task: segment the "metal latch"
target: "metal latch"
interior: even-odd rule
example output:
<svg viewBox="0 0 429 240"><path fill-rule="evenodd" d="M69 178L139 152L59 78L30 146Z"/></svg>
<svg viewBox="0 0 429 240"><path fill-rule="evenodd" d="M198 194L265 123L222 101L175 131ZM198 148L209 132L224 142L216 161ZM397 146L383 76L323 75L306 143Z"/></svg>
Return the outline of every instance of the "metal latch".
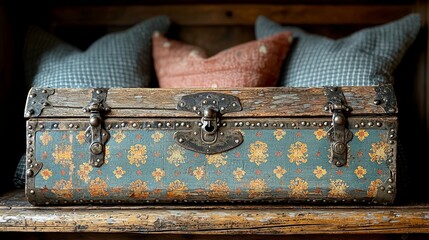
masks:
<svg viewBox="0 0 429 240"><path fill-rule="evenodd" d="M351 108L346 105L346 101L341 89L338 87L325 87L325 94L328 98L328 102L325 106L325 110L332 112L332 127L328 130L327 134L327 138L331 144L331 161L335 166L340 167L344 166L347 162L348 150L347 143L352 140L353 135L351 131L347 128L347 119L344 113L350 112Z"/></svg>
<svg viewBox="0 0 429 240"><path fill-rule="evenodd" d="M92 95L92 99L89 104L85 107L83 109L84 112L90 112L89 125L85 133L85 140L91 144L89 148L91 156L90 160L90 164L95 167L100 167L103 165L105 156L105 144L108 140L110 136L108 132L104 128L102 118L102 114L110 111L110 109L107 105L105 101L107 96L107 89L94 89Z"/></svg>
<svg viewBox="0 0 429 240"><path fill-rule="evenodd" d="M174 134L174 138L179 145L187 149L197 152L208 154L213 154L223 152L239 146L243 141L242 134L238 131L232 131L231 129L227 129L226 123L221 123L221 116L226 113L231 112L237 112L242 110L242 107L238 98L230 95L212 92L203 92L184 96L183 95L177 106L178 110L193 112L201 116L201 120L193 129L189 130L178 131Z"/></svg>

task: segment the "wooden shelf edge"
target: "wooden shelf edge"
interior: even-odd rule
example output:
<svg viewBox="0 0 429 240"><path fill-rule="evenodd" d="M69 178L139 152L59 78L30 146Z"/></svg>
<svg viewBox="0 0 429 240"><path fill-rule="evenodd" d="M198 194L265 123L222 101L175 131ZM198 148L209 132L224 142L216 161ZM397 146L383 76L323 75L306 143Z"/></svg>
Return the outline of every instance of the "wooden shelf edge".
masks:
<svg viewBox="0 0 429 240"><path fill-rule="evenodd" d="M0 196L0 231L17 232L129 232L150 233L189 234L312 234L371 234L386 233L390 234L401 233L429 233L429 205L425 204L406 206L311 206L249 205L196 206L184 205L154 206L75 206L35 207L30 205L24 198L23 191L14 191Z"/></svg>

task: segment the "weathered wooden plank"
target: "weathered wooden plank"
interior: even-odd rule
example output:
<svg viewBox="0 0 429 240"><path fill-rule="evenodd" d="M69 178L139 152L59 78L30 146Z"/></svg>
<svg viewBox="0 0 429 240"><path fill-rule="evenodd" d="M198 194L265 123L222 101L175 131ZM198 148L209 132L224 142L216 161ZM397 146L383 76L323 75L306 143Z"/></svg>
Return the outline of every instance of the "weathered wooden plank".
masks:
<svg viewBox="0 0 429 240"><path fill-rule="evenodd" d="M407 233L429 233L429 204L395 206L329 206L275 205L191 205L105 206L87 206L33 207L24 200L22 191L15 191L0 198L0 231L25 232L29 231L46 232L130 232L176 234L248 234L288 235L293 234L373 234L386 233L390 234Z"/></svg>
<svg viewBox="0 0 429 240"><path fill-rule="evenodd" d="M297 208L293 209L272 209L268 206L259 206L260 209L237 210L231 209L225 210L217 209L207 210L198 208L185 210L175 209L154 209L128 210L124 207L120 210L104 209L90 210L64 209L60 210L40 209L20 209L0 210L0 226L3 231L22 231L55 232L131 232L154 233L211 234L322 234L328 232L333 234L348 233L407 233L411 232L418 233L429 233L429 210L425 208L420 209L416 208L400 209L391 208L381 209L325 209L321 207L308 209Z"/></svg>
<svg viewBox="0 0 429 240"><path fill-rule="evenodd" d="M244 110L238 112L225 113L225 117L292 117L315 116L331 116L331 112L324 110L328 100L324 88L253 88L231 89L163 89L137 88L113 88L108 91L106 102L112 110L105 116L112 117L196 117L196 113L175 110L182 96L202 92L217 92L237 96ZM82 108L87 106L92 97L92 89L56 89L54 94L48 97L51 106L44 107L40 117L88 117L88 113L83 112ZM373 87L342 87L348 105L351 107L353 115L374 114L382 114L386 113L381 105L375 105L376 93ZM28 100L25 112L30 111L32 99Z"/></svg>
<svg viewBox="0 0 429 240"><path fill-rule="evenodd" d="M151 234L129 233L82 233L37 233L37 239L44 240L74 240L78 239L99 240L103 240L107 239L112 240L154 240L152 239L161 240L309 240L307 239L316 240L362 240L363 237L373 240L399 240L403 239L412 240L426 240L425 235L421 234L419 237L417 234L411 235L375 234L368 234L364 236L360 235L353 235L349 234L345 235L335 235L331 234L315 235L262 235L264 236L256 235L209 235L204 234L198 235L176 234ZM5 239L24 240L35 239L35 233L27 233L20 232L16 233L0 233L0 238Z"/></svg>
<svg viewBox="0 0 429 240"><path fill-rule="evenodd" d="M413 5L409 4L393 5L329 5L277 4L172 4L168 5L132 5L110 6L106 5L90 6L65 6L54 7L52 10L53 19L52 26L71 25L118 26L124 26L131 25L148 18L161 14L170 16L172 20L180 25L254 25L257 15L265 15L280 23L289 24L360 24L364 25L379 24L396 19L412 11Z"/></svg>

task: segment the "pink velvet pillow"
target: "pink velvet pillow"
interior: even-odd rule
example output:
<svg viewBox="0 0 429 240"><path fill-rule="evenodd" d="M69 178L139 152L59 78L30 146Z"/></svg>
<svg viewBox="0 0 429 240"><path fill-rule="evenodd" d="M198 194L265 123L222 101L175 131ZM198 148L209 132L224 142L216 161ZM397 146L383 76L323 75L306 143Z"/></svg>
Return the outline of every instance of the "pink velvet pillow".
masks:
<svg viewBox="0 0 429 240"><path fill-rule="evenodd" d="M262 39L248 42L222 51L213 56L208 57L205 51L198 47L167 38L158 33L153 34L153 52L154 64L160 88L217 88L240 87L272 87L277 85L282 64L289 50L292 40L292 34L289 32L282 32L275 35Z"/></svg>

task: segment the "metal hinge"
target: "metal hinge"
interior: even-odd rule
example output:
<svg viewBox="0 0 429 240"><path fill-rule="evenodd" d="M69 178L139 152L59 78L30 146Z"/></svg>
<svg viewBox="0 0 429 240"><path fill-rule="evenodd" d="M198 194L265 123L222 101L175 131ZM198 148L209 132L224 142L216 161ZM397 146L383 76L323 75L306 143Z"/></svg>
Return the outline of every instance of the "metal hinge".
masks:
<svg viewBox="0 0 429 240"><path fill-rule="evenodd" d="M90 164L95 167L100 167L104 164L105 150L105 144L110 137L108 132L104 128L102 118L102 114L110 111L110 107L108 107L106 103L107 93L108 89L98 89L94 89L92 95L92 99L89 104L85 107L83 109L84 112L90 112L89 125L85 133L85 140L91 144L89 148L91 156L90 160Z"/></svg>
<svg viewBox="0 0 429 240"><path fill-rule="evenodd" d="M344 166L347 162L348 150L347 143L352 140L353 135L351 131L347 128L347 119L345 114L351 111L350 107L346 105L346 100L343 94L341 89L337 87L325 87L325 94L329 100L325 106L325 110L332 112L332 127L328 130L327 134L327 138L330 142L331 146L331 161L335 166L340 167Z"/></svg>
<svg viewBox="0 0 429 240"><path fill-rule="evenodd" d="M24 117L36 117L40 116L42 112L45 107L51 106L51 104L48 100L49 96L53 95L55 92L55 90L50 88L32 88L28 96L27 103L27 108L25 114L24 112Z"/></svg>
<svg viewBox="0 0 429 240"><path fill-rule="evenodd" d="M193 112L201 116L201 120L193 129L186 131L178 131L174 134L174 138L179 145L187 149L197 152L208 154L214 154L223 152L239 146L243 141L242 134L238 131L233 131L229 129L228 131L223 131L220 129L226 127L221 121L221 116L226 113L231 112L237 112L242 110L242 107L238 98L237 97L225 94L210 92L199 93L183 96L177 106L178 110Z"/></svg>

